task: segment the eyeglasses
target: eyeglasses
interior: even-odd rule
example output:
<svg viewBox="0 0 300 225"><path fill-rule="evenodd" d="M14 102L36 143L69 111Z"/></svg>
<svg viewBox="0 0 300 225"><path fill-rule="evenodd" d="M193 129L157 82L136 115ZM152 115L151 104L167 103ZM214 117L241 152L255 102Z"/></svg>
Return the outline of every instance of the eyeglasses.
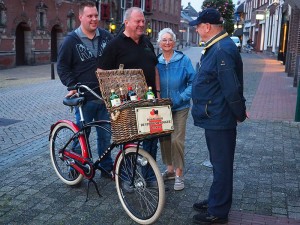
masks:
<svg viewBox="0 0 300 225"><path fill-rule="evenodd" d="M165 43L173 43L175 41L171 39L162 39L162 42Z"/></svg>

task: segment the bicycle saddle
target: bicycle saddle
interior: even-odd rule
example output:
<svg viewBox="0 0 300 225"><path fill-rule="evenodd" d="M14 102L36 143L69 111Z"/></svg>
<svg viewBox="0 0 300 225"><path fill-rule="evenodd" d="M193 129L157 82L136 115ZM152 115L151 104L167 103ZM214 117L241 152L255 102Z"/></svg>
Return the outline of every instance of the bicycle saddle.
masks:
<svg viewBox="0 0 300 225"><path fill-rule="evenodd" d="M76 106L83 103L85 99L84 97L74 97L76 98L72 97L74 98L64 98L63 100L63 104L67 106Z"/></svg>

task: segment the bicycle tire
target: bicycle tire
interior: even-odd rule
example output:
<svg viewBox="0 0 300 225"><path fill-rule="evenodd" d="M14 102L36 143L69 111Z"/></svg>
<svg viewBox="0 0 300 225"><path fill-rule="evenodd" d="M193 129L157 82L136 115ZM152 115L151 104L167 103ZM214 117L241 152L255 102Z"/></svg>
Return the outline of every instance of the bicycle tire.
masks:
<svg viewBox="0 0 300 225"><path fill-rule="evenodd" d="M165 202L165 186L159 169L154 159L144 149L139 149L138 158L139 158L133 182L134 185L130 187L130 181L133 175L133 165L136 155L136 147L131 147L125 150L125 158L122 153L118 158L116 163L115 178L116 186L119 199L127 214L136 222L140 224L152 224L158 219L162 212ZM142 173L149 170L151 167L155 175L148 180L144 178Z"/></svg>
<svg viewBox="0 0 300 225"><path fill-rule="evenodd" d="M65 184L73 186L78 184L82 181L83 177L80 173L75 170L75 169L68 165L68 161L64 159L63 155L59 154L60 149L64 147L64 146L71 138L74 134L75 133L74 129L68 124L63 122L62 123L58 123L53 129L51 133L50 140L50 156L53 168L58 176ZM67 147L68 148L69 146L74 146L75 141L73 139ZM65 151L70 151L66 149Z"/></svg>

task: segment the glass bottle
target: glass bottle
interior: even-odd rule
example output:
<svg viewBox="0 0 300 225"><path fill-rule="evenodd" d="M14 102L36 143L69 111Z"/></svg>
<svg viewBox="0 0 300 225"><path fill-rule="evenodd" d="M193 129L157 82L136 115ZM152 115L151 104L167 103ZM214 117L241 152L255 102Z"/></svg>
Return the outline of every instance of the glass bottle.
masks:
<svg viewBox="0 0 300 225"><path fill-rule="evenodd" d="M137 101L137 96L135 92L133 90L131 86L129 86L128 89L127 96L127 100L130 101Z"/></svg>
<svg viewBox="0 0 300 225"><path fill-rule="evenodd" d="M145 94L145 99L149 100L154 99L155 99L155 96L152 90L152 87L150 86L149 85L148 90Z"/></svg>
<svg viewBox="0 0 300 225"><path fill-rule="evenodd" d="M123 103L127 101L124 91L122 87L120 87L120 99L121 103Z"/></svg>
<svg viewBox="0 0 300 225"><path fill-rule="evenodd" d="M114 89L111 89L110 102L112 107L117 106L119 106L121 103L119 96L116 94Z"/></svg>

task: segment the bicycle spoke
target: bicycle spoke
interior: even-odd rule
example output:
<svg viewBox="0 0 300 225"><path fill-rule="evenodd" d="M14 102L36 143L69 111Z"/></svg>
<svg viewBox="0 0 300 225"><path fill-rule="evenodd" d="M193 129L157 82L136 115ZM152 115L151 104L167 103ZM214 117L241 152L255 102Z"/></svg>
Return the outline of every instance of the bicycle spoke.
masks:
<svg viewBox="0 0 300 225"><path fill-rule="evenodd" d="M153 223L159 216L162 210L164 202L164 185L158 168L155 162L150 155L143 150L139 151L138 158L133 148L131 151L125 151L125 160L123 157L118 160L116 168L116 183L119 197L123 206L127 212L136 222L144 224ZM133 179L133 186L128 191L124 182L131 182ZM136 170L137 171L133 172L135 167L134 164L137 159ZM153 173L150 177L146 177ZM134 173L136 175L132 177Z"/></svg>

